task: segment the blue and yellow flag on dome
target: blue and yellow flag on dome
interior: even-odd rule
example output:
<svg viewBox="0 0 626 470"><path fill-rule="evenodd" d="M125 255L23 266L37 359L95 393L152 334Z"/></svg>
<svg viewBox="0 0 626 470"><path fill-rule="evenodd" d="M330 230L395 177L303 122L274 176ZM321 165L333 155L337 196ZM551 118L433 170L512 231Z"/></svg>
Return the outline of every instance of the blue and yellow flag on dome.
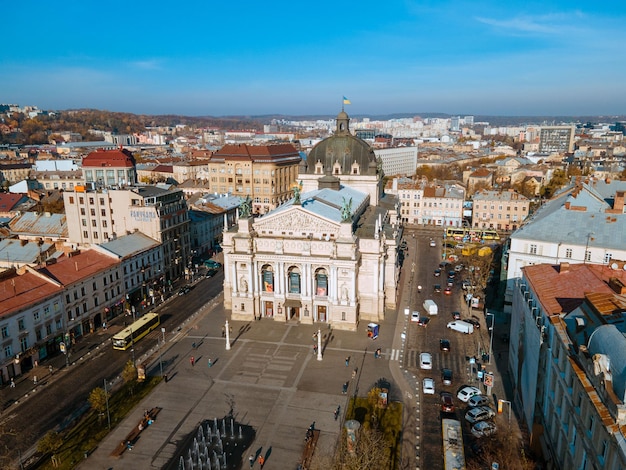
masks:
<svg viewBox="0 0 626 470"><path fill-rule="evenodd" d="M351 105L351 103L349 99L344 96L343 97L343 104L346 105Z"/></svg>

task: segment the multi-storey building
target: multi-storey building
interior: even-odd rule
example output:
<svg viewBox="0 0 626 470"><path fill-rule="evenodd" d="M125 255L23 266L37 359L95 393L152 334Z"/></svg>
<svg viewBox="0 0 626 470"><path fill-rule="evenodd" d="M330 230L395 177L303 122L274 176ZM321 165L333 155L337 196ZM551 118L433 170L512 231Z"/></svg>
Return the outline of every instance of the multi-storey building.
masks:
<svg viewBox="0 0 626 470"><path fill-rule="evenodd" d="M191 248L196 254L213 253L221 242L223 232L236 224L237 210L241 202L240 197L225 195L204 195L197 197L192 196L189 200L190 208L189 214L190 218Z"/></svg>
<svg viewBox="0 0 626 470"><path fill-rule="evenodd" d="M98 244L112 240L119 236L139 230L149 237L163 244L163 251L166 281L173 280L184 274L190 260L189 221L187 207L183 192L177 189L171 190L153 186L141 186L124 189L101 189L93 190L80 187L71 192L64 192L64 201L70 242L82 245Z"/></svg>
<svg viewBox="0 0 626 470"><path fill-rule="evenodd" d="M395 147L391 148L377 149L374 151L377 158L380 157L382 164L382 168L385 176L410 176L414 174L416 170L418 151L417 147Z"/></svg>
<svg viewBox="0 0 626 470"><path fill-rule="evenodd" d="M463 216L463 204L465 197L464 188L460 185L448 182L429 182L425 179L415 181L407 178L395 178L387 183L386 191L390 194L397 195L400 202L400 216L403 223L411 224L449 226L458 227L462 226Z"/></svg>
<svg viewBox="0 0 626 470"><path fill-rule="evenodd" d="M244 144L228 144L212 154L208 162L209 182L211 191L217 193L224 194L228 193L243 198L250 197L253 202L252 209L254 214L264 214L290 199L293 195L293 189L298 173L298 166L302 159L296 148L290 144L264 145L255 146Z"/></svg>
<svg viewBox="0 0 626 470"><path fill-rule="evenodd" d="M82 161L82 167L84 179L87 184L92 184L99 188L117 186L121 187L136 184L137 180L136 167L136 162L133 155L129 150L125 149L103 150L100 149L88 154Z"/></svg>
<svg viewBox="0 0 626 470"><path fill-rule="evenodd" d="M155 303L155 297L159 297L165 293L165 268L163 261L162 244L140 232L136 232L99 245L94 245L93 249L118 259L121 264L120 269L123 275L123 291L125 295L126 305L119 303L107 308L111 317L121 313L124 308L132 313L143 313L132 311L137 303L144 309Z"/></svg>
<svg viewBox="0 0 626 470"><path fill-rule="evenodd" d="M572 152L574 148L575 128L574 126L542 126L540 132L539 141L539 152L544 153L565 153Z"/></svg>
<svg viewBox="0 0 626 470"><path fill-rule="evenodd" d="M623 261L614 267L563 262L559 265L543 264L523 268L522 278L515 282L511 323L508 372L514 388L513 405L531 434L531 445L547 459L549 469L626 469L626 339L623 319L626 303L624 299L626 278Z"/></svg>
<svg viewBox="0 0 626 470"><path fill-rule="evenodd" d="M30 172L32 168L32 164L27 162L22 162L18 163L6 163L0 165L0 183L6 181L10 183L18 182L28 178Z"/></svg>
<svg viewBox="0 0 626 470"><path fill-rule="evenodd" d="M337 118L337 129L334 135L316 145L301 166L297 181L302 181L302 193L299 186L292 200L256 219L249 216L252 209L244 205L241 210L238 225L224 232L224 304L231 311L233 319L248 320L261 316L284 322L325 323L335 328L356 330L359 321L379 321L384 318L386 309L396 308L397 246L402 233L399 225L397 197L382 193L382 171L369 144L350 134L348 115L342 111Z"/></svg>
<svg viewBox="0 0 626 470"><path fill-rule="evenodd" d="M507 272L507 290L505 296L505 310L510 310L511 294L514 280L521 277L521 270L524 266L546 263L586 263L610 265L616 260L626 260L626 218L625 211L626 181L576 180L544 205L516 231L511 234L508 248L503 259L503 272Z"/></svg>
<svg viewBox="0 0 626 470"><path fill-rule="evenodd" d="M1 375L5 381L31 368L35 362L59 352L61 343L71 351L71 345L76 338L100 328L108 313L107 309L121 301L124 295L118 261L114 258L88 249L84 252L76 251L62 255L41 267L34 268L26 266L17 271L11 270L6 272L0 281L0 290L5 293L0 300L0 331L2 336Z"/></svg>
<svg viewBox="0 0 626 470"><path fill-rule="evenodd" d="M473 202L472 209L472 226L478 228L490 228L498 230L509 231L516 230L529 215L530 203L529 199L513 190L504 191L486 190L482 190L475 193L472 198Z"/></svg>

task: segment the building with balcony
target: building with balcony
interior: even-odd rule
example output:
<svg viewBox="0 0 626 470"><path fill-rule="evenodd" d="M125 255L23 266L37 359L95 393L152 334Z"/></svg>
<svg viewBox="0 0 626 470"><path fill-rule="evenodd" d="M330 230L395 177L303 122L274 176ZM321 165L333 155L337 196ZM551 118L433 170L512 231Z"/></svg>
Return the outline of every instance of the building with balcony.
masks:
<svg viewBox="0 0 626 470"><path fill-rule="evenodd" d="M530 200L524 196L512 190L503 191L487 190L480 190L473 195L472 216L472 227L479 228L488 228L495 229L499 231L510 231L517 230L528 216L530 207Z"/></svg>
<svg viewBox="0 0 626 470"><path fill-rule="evenodd" d="M187 205L182 190L163 188L159 186L137 186L124 189L88 189L80 186L73 191L67 191L63 193L70 242L86 246L108 242L120 236L139 231L162 244L164 272L167 282L184 275L190 261L189 219Z"/></svg>
<svg viewBox="0 0 626 470"><path fill-rule="evenodd" d="M549 469L570 469L574 468L615 469L626 468L626 340L624 322L626 311L626 274L623 261L613 267L588 264L570 264L563 261L560 265L544 264L524 267L513 289L508 371L514 387L513 407L530 433L531 445L546 458Z"/></svg>
<svg viewBox="0 0 626 470"><path fill-rule="evenodd" d="M410 224L461 227L463 219L463 205L465 197L465 190L461 185L451 182L430 182L426 179L416 180L405 178L395 178L391 181L388 181L386 191L390 194L397 195L400 203L400 216L403 223Z"/></svg>
<svg viewBox="0 0 626 470"><path fill-rule="evenodd" d="M561 153L560 154L572 152L574 148L575 128L574 126L542 126L540 131L539 140L539 152L542 153Z"/></svg>
<svg viewBox="0 0 626 470"><path fill-rule="evenodd" d="M100 149L90 153L82 159L82 170L85 183L99 188L116 186L120 187L137 184L136 162L134 157L128 149L121 149L105 150Z"/></svg>
<svg viewBox="0 0 626 470"><path fill-rule="evenodd" d="M248 196L252 199L252 213L256 215L264 214L290 199L293 195L293 186L296 182L298 167L302 159L297 149L291 144L263 145L227 144L211 155L207 163L208 169L210 190L215 193L222 194L230 194L244 198Z"/></svg>
<svg viewBox="0 0 626 470"><path fill-rule="evenodd" d="M626 220L625 209L626 181L612 181L588 179L574 181L541 207L517 230L511 234L508 246L502 260L502 271L507 273L507 289L505 295L505 311L510 311L511 291L515 279L520 279L522 267L536 264L587 263L610 266L617 260L626 260Z"/></svg>

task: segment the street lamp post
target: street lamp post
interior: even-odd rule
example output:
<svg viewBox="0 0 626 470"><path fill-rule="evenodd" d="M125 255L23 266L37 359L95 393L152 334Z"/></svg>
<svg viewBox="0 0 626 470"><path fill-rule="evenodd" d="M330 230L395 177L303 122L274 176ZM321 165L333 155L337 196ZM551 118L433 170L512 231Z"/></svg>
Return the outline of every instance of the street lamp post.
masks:
<svg viewBox="0 0 626 470"><path fill-rule="evenodd" d="M159 357L160 371L161 377L163 377L163 369L162 358L161 347L161 343L159 338L157 338L157 344L159 353Z"/></svg>
<svg viewBox="0 0 626 470"><path fill-rule="evenodd" d="M231 349L229 331L229 325L228 320L226 320L225 325L225 330L226 346L226 350L230 350Z"/></svg>
<svg viewBox="0 0 626 470"><path fill-rule="evenodd" d="M110 430L110 413L108 399L108 395L106 378L105 377L104 382L105 400L107 412L108 429Z"/></svg>
<svg viewBox="0 0 626 470"><path fill-rule="evenodd" d="M163 344L165 345L165 327L163 327L161 328Z"/></svg>
<svg viewBox="0 0 626 470"><path fill-rule="evenodd" d="M493 352L493 348L492 350L493 344L493 334L495 319L495 315L492 313L486 312L486 317L492 316L491 325L489 328L490 332L489 358L489 365L491 365L491 359Z"/></svg>

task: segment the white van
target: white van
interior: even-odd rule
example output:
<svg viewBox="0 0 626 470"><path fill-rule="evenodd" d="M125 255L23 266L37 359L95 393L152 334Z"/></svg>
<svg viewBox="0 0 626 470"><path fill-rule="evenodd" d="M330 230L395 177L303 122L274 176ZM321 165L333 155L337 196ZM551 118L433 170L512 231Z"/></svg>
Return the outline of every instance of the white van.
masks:
<svg viewBox="0 0 626 470"><path fill-rule="evenodd" d="M461 320L457 320L448 323L446 327L459 332L461 332L467 334L471 334L474 330L474 326L470 323Z"/></svg>
<svg viewBox="0 0 626 470"><path fill-rule="evenodd" d="M438 313L438 307L436 303L432 300L429 299L424 302L423 306L426 311L429 315L437 315Z"/></svg>

